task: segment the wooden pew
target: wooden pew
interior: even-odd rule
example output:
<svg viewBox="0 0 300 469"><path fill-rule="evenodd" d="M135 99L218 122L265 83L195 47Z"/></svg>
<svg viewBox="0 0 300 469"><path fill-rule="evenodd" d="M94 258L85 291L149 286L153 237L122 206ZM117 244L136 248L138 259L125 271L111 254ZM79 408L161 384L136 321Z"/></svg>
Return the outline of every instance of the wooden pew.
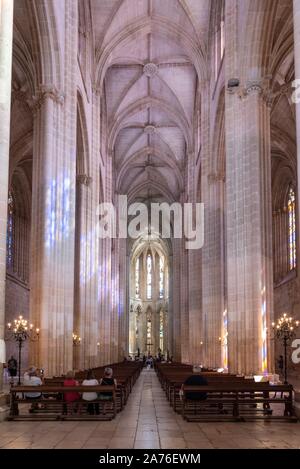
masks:
<svg viewBox="0 0 300 469"><path fill-rule="evenodd" d="M221 386L224 384L226 385L230 383L231 385L242 384L250 384L254 383L254 380L245 380L245 378L228 375L214 376L216 377L210 376L206 376L203 374L209 385L216 386ZM179 381L170 381L169 389L169 393L170 399L169 397L170 404L176 412L180 412L181 410L180 390L182 385L187 378L192 375L186 375L183 380Z"/></svg>
<svg viewBox="0 0 300 469"><path fill-rule="evenodd" d="M10 391L10 411L9 420L22 420L26 419L37 420L112 420L116 415L117 410L116 403L116 391L115 386L63 386L59 385L23 386L13 386ZM85 401L80 398L72 403L73 408L78 406L78 412L68 415L68 411L67 404L64 399L64 393L71 392L81 393L85 392L110 393L112 397L111 401L102 401L98 399L91 401ZM112 404L112 408L108 410L106 408L105 413L100 411L99 415L89 415L85 408L89 404L99 404L101 406L104 402L108 402ZM34 399L26 398L25 395L32 392L41 394L40 398Z"/></svg>
<svg viewBox="0 0 300 469"><path fill-rule="evenodd" d="M113 369L113 377L117 380L116 397L117 412L120 412L124 407L135 383L139 376L143 366L142 362L122 362L99 367L93 369L94 374L96 379L99 380L103 377L105 368L109 367ZM62 386L65 379L62 375L61 377L45 378L44 383L49 386ZM80 384L86 377L86 371L76 372L75 378Z"/></svg>
<svg viewBox="0 0 300 469"><path fill-rule="evenodd" d="M34 419L38 418L45 420L53 419L58 420L74 419L79 420L108 420L115 417L116 413L122 410L126 404L127 400L132 388L139 376L143 366L143 362L122 362L100 367L93 369L95 376L98 380L103 377L105 368L109 367L113 369L114 377L117 381L117 387L113 386L82 386L81 383L86 377L86 371L77 372L75 377L80 385L75 387L67 387L63 386L65 378L64 376L49 378L45 378L43 386L36 386L32 387L18 386L11 388L11 401L10 420L29 418ZM86 412L74 413L70 416L66 416L63 411L65 407L64 393L70 390L77 392L91 392L95 389L98 392L109 392L113 390L112 408L110 412L106 412L105 417L102 413L98 416L90 416ZM38 403L38 408L29 413L20 413L26 404L31 404ZM42 392L41 399L28 399L24 397L24 394L30 392ZM75 405L84 410L89 402L80 399ZM102 404L109 401L98 400L93 402L103 407Z"/></svg>
<svg viewBox="0 0 300 469"><path fill-rule="evenodd" d="M271 385L267 383L230 383L225 381L221 383L204 386L189 386L183 385L182 404L182 415L185 420L190 421L232 420L241 421L251 419L262 418L266 420L275 419L286 419L292 421L297 421L293 405L293 387L290 385ZM198 392L207 394L206 400L192 400L187 399L187 394L200 393ZM271 408L271 406L279 405L282 410L281 414L275 414Z"/></svg>
<svg viewBox="0 0 300 469"><path fill-rule="evenodd" d="M179 393L181 386L189 376L194 375L192 366L188 365L179 366L166 364L158 364L156 369L159 375L161 384L171 405L175 411L181 411L181 405ZM205 377L209 384L214 384L226 382L236 382L238 383L246 381L244 377L233 375L235 374L225 374L208 371L206 372L201 372L201 376ZM250 382L254 382L253 378Z"/></svg>

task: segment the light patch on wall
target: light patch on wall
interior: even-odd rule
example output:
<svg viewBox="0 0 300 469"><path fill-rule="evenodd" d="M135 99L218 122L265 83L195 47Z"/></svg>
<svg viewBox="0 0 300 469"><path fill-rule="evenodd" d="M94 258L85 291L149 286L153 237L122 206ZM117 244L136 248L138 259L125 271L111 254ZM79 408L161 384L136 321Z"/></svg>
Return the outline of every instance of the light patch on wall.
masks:
<svg viewBox="0 0 300 469"><path fill-rule="evenodd" d="M261 292L262 300L261 316L262 322L262 370L263 374L268 372L267 351L267 334L266 313L266 297L265 299L266 292L266 288L264 287Z"/></svg>
<svg viewBox="0 0 300 469"><path fill-rule="evenodd" d="M227 309L225 309L223 313L223 342L222 355L223 367L226 371L228 368L228 318Z"/></svg>
<svg viewBox="0 0 300 469"><path fill-rule="evenodd" d="M74 228L74 221L71 220L71 198L72 190L70 178L67 177L63 179L62 184L58 185L57 180L52 180L47 190L46 201L46 219L45 242L46 248L50 249L57 243L63 243L70 238Z"/></svg>

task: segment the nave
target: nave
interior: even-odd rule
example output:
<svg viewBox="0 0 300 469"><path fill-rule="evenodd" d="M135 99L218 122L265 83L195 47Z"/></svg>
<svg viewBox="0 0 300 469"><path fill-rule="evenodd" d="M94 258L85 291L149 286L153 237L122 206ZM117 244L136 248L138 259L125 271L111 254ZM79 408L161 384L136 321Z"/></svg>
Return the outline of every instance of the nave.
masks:
<svg viewBox="0 0 300 469"><path fill-rule="evenodd" d="M0 421L8 416L8 377L20 379L31 366L50 379L101 367L151 357L160 361L209 370L221 370L235 378L242 376L290 383L294 386L295 406L300 417L300 338L300 96L297 88L300 76L300 0L0 0ZM144 369L134 386L124 409L110 421L0 422L0 446L4 448L183 448L298 447L300 439L299 424L268 422L187 422L172 409L154 371ZM66 388L56 404L61 416ZM205 217L196 217L200 206Z"/></svg>
<svg viewBox="0 0 300 469"><path fill-rule="evenodd" d="M300 426L286 422L266 423L262 422L246 423L201 423L185 422L180 415L175 413L169 405L154 370L144 369L138 379L128 400L126 407L113 421L105 422L0 422L0 448L19 449L103 449L107 448L178 449L196 448L200 449L237 448L298 448L300 439Z"/></svg>

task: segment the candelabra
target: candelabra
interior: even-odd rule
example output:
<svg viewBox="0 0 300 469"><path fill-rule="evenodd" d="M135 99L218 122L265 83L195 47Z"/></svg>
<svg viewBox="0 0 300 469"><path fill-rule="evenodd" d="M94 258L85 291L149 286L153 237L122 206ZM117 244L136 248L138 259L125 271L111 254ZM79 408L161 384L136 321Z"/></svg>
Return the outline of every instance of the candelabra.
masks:
<svg viewBox="0 0 300 469"><path fill-rule="evenodd" d="M282 341L284 348L284 377L285 379L284 384L288 384L287 377L287 348L288 344L295 336L295 329L299 327L299 321L295 321L292 317L287 317L289 316L285 313L280 319L278 319L277 323L273 322L272 325L274 331L274 335L278 340Z"/></svg>
<svg viewBox="0 0 300 469"><path fill-rule="evenodd" d="M15 319L13 324L8 322L7 326L8 330L8 335L5 340L13 340L17 342L18 346L19 361L18 362L18 385L21 385L21 369L22 351L23 343L27 340L34 341L38 340L40 331L39 328L34 328L33 324L28 325L28 321L24 319L22 315Z"/></svg>

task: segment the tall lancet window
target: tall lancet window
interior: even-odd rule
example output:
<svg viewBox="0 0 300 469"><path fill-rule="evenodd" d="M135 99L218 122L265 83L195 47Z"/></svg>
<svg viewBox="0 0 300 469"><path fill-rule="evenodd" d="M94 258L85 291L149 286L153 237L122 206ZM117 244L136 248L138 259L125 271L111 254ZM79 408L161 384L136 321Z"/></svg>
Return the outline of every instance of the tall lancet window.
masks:
<svg viewBox="0 0 300 469"><path fill-rule="evenodd" d="M220 36L221 44L221 59L222 61L225 51L225 2L222 3L221 21L220 28L221 32Z"/></svg>
<svg viewBox="0 0 300 469"><path fill-rule="evenodd" d="M159 336L160 348L162 352L164 349L164 314L162 310L160 311L160 315Z"/></svg>
<svg viewBox="0 0 300 469"><path fill-rule="evenodd" d="M215 27L214 40L214 70L215 80L218 79L221 63L223 59L225 51L225 1L223 0L221 5L216 12L215 20L215 24L214 29Z"/></svg>
<svg viewBox="0 0 300 469"><path fill-rule="evenodd" d="M140 266L139 257L136 261L135 268L135 285L136 297L137 299L140 298Z"/></svg>
<svg viewBox="0 0 300 469"><path fill-rule="evenodd" d="M160 268L159 279L159 296L161 299L164 298L164 256L160 257L159 268Z"/></svg>
<svg viewBox="0 0 300 469"><path fill-rule="evenodd" d="M149 301L152 297L152 258L150 254L148 254L147 259L147 298Z"/></svg>
<svg viewBox="0 0 300 469"><path fill-rule="evenodd" d="M147 350L150 355L151 351L151 348L152 344L151 340L152 334L152 328L151 317L148 317L147 322Z"/></svg>
<svg viewBox="0 0 300 469"><path fill-rule="evenodd" d="M289 266L290 272L296 268L296 260L297 262L296 255L296 206L295 208L296 201L294 188L290 187L288 197L288 238L289 260Z"/></svg>
<svg viewBox="0 0 300 469"><path fill-rule="evenodd" d="M9 191L8 198L8 209L7 230L7 267L11 269L13 266L13 261L14 239L14 202L13 195L11 191Z"/></svg>

